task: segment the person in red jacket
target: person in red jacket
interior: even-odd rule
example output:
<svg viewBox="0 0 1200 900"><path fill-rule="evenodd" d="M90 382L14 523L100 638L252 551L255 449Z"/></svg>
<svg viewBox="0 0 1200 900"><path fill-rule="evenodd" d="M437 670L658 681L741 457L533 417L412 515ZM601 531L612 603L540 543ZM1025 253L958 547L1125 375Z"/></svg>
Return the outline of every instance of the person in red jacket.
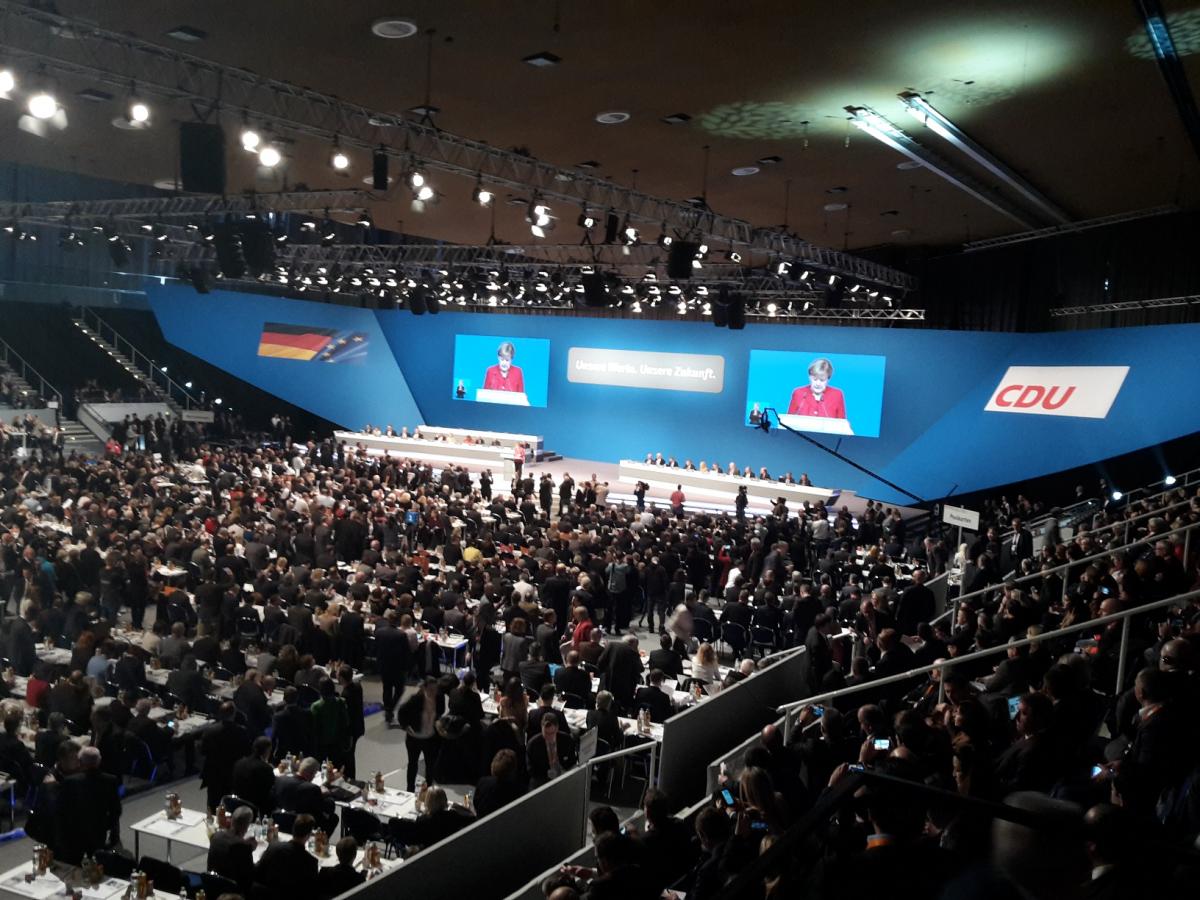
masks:
<svg viewBox="0 0 1200 900"><path fill-rule="evenodd" d="M497 350L498 364L487 368L483 389L519 393L524 393L523 374L520 368L512 365L512 360L515 355L515 349L512 342L501 342Z"/></svg>
<svg viewBox="0 0 1200 900"><path fill-rule="evenodd" d="M831 362L825 358L817 358L808 367L809 385L798 387L792 393L788 413L792 415L801 415L843 419L847 418L843 393L839 389L829 385L834 370Z"/></svg>

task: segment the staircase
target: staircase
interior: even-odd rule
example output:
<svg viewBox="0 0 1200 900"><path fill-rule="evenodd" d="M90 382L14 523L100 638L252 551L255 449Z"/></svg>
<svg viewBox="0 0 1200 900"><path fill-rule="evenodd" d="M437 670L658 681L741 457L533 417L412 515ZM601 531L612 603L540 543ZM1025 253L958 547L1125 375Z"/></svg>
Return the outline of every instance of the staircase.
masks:
<svg viewBox="0 0 1200 900"><path fill-rule="evenodd" d="M14 386L28 396L40 397L43 402L37 405L42 408L51 401L57 402L59 412L58 423L64 434L64 452L68 454L72 451L93 453L103 450L103 445L92 432L76 420L66 418L61 414L63 409L61 392L50 385L6 343L0 340L0 369ZM10 421L15 415L24 415L24 409L0 406L5 420Z"/></svg>
<svg viewBox="0 0 1200 900"><path fill-rule="evenodd" d="M197 399L191 395L187 389L170 378L166 371L119 334L92 309L81 306L72 317L73 324L87 337L112 358L115 363L125 369L133 379L143 386L154 399L167 405L174 416L180 416L185 408L200 407Z"/></svg>

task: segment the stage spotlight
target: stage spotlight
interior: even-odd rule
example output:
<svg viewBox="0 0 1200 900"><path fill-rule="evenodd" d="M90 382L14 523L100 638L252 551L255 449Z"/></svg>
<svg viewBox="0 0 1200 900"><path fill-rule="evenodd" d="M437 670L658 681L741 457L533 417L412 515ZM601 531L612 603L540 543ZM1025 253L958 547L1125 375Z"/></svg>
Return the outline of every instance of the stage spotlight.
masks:
<svg viewBox="0 0 1200 900"><path fill-rule="evenodd" d="M727 261L735 263L742 263L742 255L731 248L726 251L725 257Z"/></svg>
<svg viewBox="0 0 1200 900"><path fill-rule="evenodd" d="M319 231L321 246L326 247L332 246L336 241L337 236L336 229L334 222L327 218L321 224Z"/></svg>
<svg viewBox="0 0 1200 900"><path fill-rule="evenodd" d="M527 213L526 218L530 225L531 233L538 238L544 238L549 231L553 229L554 225L550 208L535 197L530 203Z"/></svg>
<svg viewBox="0 0 1200 900"><path fill-rule="evenodd" d="M800 275L798 280L805 282L809 280L812 275L812 271L806 268Z"/></svg>
<svg viewBox="0 0 1200 900"><path fill-rule="evenodd" d="M1165 486L1172 486L1176 484L1177 480L1174 475L1169 474L1165 476L1165 477L1163 482Z"/></svg>
<svg viewBox="0 0 1200 900"><path fill-rule="evenodd" d="M840 279L838 275L834 274L830 274L828 277L828 285L833 286L837 285Z"/></svg>
<svg viewBox="0 0 1200 900"><path fill-rule="evenodd" d="M16 88L16 80L15 75L12 69L6 66L0 66L0 98L6 99Z"/></svg>
<svg viewBox="0 0 1200 900"><path fill-rule="evenodd" d="M472 197L473 201L479 205L486 207L491 205L495 198L494 193L483 186L481 177L477 177L477 180L473 190Z"/></svg>
<svg viewBox="0 0 1200 900"><path fill-rule="evenodd" d="M776 263L775 270L775 274L782 277L788 275L792 268L792 262L785 260L781 260Z"/></svg>
<svg viewBox="0 0 1200 900"><path fill-rule="evenodd" d="M436 195L435 190L428 184L423 184L414 189L414 201L424 203L433 200Z"/></svg>
<svg viewBox="0 0 1200 900"><path fill-rule="evenodd" d="M1124 495L1120 490L1114 490L1111 494L1111 499L1116 502L1118 502L1123 499Z"/></svg>
<svg viewBox="0 0 1200 900"><path fill-rule="evenodd" d="M335 135L330 155L329 163L331 168L338 172L344 172L349 169L350 163L350 158L340 147L339 140Z"/></svg>
<svg viewBox="0 0 1200 900"><path fill-rule="evenodd" d="M578 225L586 231L590 231L597 223L597 218L585 209L581 213L578 219Z"/></svg>
<svg viewBox="0 0 1200 900"><path fill-rule="evenodd" d="M273 168L279 164L282 160L282 154L274 144L268 143L259 151L258 156L260 164L267 168Z"/></svg>
<svg viewBox="0 0 1200 900"><path fill-rule="evenodd" d="M30 95L27 101L28 112L37 119L46 120L53 118L57 113L59 109L58 101L48 89L40 88Z"/></svg>
<svg viewBox="0 0 1200 900"><path fill-rule="evenodd" d="M145 102L135 97L131 97L128 105L127 114L127 119L131 124L146 125L149 123L150 115L150 108Z"/></svg>
<svg viewBox="0 0 1200 900"><path fill-rule="evenodd" d="M766 307L767 313L771 316L775 316L778 310L777 304L773 302L769 302Z"/></svg>
<svg viewBox="0 0 1200 900"><path fill-rule="evenodd" d="M223 404L223 399L219 397L218 397L213 400L214 404L219 406Z"/></svg>
<svg viewBox="0 0 1200 900"><path fill-rule="evenodd" d="M626 218L622 230L622 238L626 246L634 246L640 242L640 234L637 228L629 224L628 216Z"/></svg>
<svg viewBox="0 0 1200 900"><path fill-rule="evenodd" d="M248 119L244 117L242 129L240 133L240 140L243 147L247 152L257 152L261 141L261 137L256 129L251 126Z"/></svg>
<svg viewBox="0 0 1200 900"><path fill-rule="evenodd" d="M369 229L373 227L373 221L368 211L364 210L357 216L356 224L361 227Z"/></svg>

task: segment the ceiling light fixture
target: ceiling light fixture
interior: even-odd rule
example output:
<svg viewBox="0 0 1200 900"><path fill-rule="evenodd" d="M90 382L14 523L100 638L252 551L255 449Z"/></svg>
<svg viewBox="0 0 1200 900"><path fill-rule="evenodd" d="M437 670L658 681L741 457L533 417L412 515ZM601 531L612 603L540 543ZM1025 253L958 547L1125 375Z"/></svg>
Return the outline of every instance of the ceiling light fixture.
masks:
<svg viewBox="0 0 1200 900"><path fill-rule="evenodd" d="M30 95L27 101L27 107L29 114L38 119L45 120L53 118L59 110L58 102L53 93L46 88L39 88Z"/></svg>
<svg viewBox="0 0 1200 900"><path fill-rule="evenodd" d="M482 183L481 176L477 176L477 180L472 195L473 201L479 205L486 207L491 205L495 198L495 193L486 188Z"/></svg>
<svg viewBox="0 0 1200 900"><path fill-rule="evenodd" d="M252 127L247 116L244 113L242 129L240 133L240 140L244 150L248 152L257 152L261 142L261 138L257 130Z"/></svg>
<svg viewBox="0 0 1200 900"><path fill-rule="evenodd" d="M370 30L374 36L385 39L405 39L411 37L417 33L419 29L416 23L409 19L389 16L376 19L371 23Z"/></svg>
<svg viewBox="0 0 1200 900"><path fill-rule="evenodd" d="M0 64L0 99L8 99L9 95L16 89L16 79L15 74L11 68Z"/></svg>
<svg viewBox="0 0 1200 900"><path fill-rule="evenodd" d="M278 148L272 143L267 142L259 151L258 156L259 162L263 167L270 168L276 167L282 160L282 154Z"/></svg>
<svg viewBox="0 0 1200 900"><path fill-rule="evenodd" d="M346 172L350 166L350 159L348 155L340 146L339 137L335 135L332 145L329 161L330 167L338 172Z"/></svg>
<svg viewBox="0 0 1200 900"><path fill-rule="evenodd" d="M621 124L627 122L631 117L630 112L615 110L599 112L595 117L595 121L600 124L609 125Z"/></svg>
<svg viewBox="0 0 1200 900"><path fill-rule="evenodd" d="M535 67L544 68L554 67L562 61L560 57L547 51L543 51L538 53L532 54L523 58L522 62Z"/></svg>

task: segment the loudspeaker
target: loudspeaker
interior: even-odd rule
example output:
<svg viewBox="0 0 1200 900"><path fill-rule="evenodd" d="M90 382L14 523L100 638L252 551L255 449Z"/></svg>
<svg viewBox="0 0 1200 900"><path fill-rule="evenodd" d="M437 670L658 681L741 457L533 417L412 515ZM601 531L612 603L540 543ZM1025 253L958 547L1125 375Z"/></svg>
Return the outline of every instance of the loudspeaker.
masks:
<svg viewBox="0 0 1200 900"><path fill-rule="evenodd" d="M581 275L581 283L584 289L584 295L585 305L589 307L603 307L607 305L608 299L605 287L605 274L597 272Z"/></svg>
<svg viewBox="0 0 1200 900"><path fill-rule="evenodd" d="M729 322L729 313L730 293L727 286L721 286L717 296L711 306L713 323L717 327L727 327Z"/></svg>
<svg viewBox="0 0 1200 900"><path fill-rule="evenodd" d="M728 327L732 330L742 330L745 326L745 304L744 297L739 294L732 295L728 313Z"/></svg>
<svg viewBox="0 0 1200 900"><path fill-rule="evenodd" d="M223 128L216 123L186 122L180 125L180 174L182 189L191 192L215 194L223 194L226 189L225 141Z"/></svg>
<svg viewBox="0 0 1200 900"><path fill-rule="evenodd" d="M381 191L386 191L389 186L389 178L388 174L389 164L389 159L387 154L382 148L375 151L373 157L372 184L373 189Z"/></svg>
<svg viewBox="0 0 1200 900"><path fill-rule="evenodd" d="M408 304L410 311L415 315L423 315L427 310L427 290L423 285L419 285L411 291Z"/></svg>
<svg viewBox="0 0 1200 900"><path fill-rule="evenodd" d="M667 273L670 278L674 280L690 279L693 271L693 262L699 250L699 243L677 241L672 242L668 258Z"/></svg>

